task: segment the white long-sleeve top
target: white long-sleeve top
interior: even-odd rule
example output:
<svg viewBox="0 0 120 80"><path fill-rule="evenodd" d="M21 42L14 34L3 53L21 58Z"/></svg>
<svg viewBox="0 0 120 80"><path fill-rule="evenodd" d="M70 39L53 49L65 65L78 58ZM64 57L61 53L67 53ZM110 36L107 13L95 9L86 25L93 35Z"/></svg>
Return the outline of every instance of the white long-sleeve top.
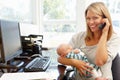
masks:
<svg viewBox="0 0 120 80"><path fill-rule="evenodd" d="M107 46L108 56L109 54L107 62L102 66L100 68L102 72L102 77L105 77L111 79L109 80L113 80L111 68L113 58L114 59L118 52L120 52L120 38L117 34L113 33L113 34L109 41L107 41ZM94 63L95 59L95 54L97 53L95 53L97 48L97 44L92 46L86 46L85 39L86 33L84 32L80 32L74 35L73 36L69 44L72 45L73 48L80 48L81 51L84 52L88 59L90 63L96 64ZM91 78L87 79L83 78L85 77L80 77L79 75L79 71L77 76L76 74L76 80L95 80Z"/></svg>

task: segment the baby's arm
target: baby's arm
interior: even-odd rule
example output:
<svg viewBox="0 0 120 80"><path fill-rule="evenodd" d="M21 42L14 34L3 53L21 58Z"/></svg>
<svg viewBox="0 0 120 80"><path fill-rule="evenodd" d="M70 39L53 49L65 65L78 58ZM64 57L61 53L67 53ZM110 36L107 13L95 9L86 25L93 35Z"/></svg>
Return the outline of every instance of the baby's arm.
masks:
<svg viewBox="0 0 120 80"><path fill-rule="evenodd" d="M76 54L80 53L80 50L79 49L75 49L72 51Z"/></svg>

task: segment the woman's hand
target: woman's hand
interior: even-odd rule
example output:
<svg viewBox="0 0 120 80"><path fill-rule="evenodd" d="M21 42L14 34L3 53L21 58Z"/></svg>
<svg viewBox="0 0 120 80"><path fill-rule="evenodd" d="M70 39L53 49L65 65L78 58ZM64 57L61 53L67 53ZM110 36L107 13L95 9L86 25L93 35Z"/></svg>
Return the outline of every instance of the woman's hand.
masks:
<svg viewBox="0 0 120 80"><path fill-rule="evenodd" d="M106 18L104 18L103 20L104 24L105 22L106 24L102 31L104 34L104 32L108 32L110 25L109 20Z"/></svg>
<svg viewBox="0 0 120 80"><path fill-rule="evenodd" d="M78 71L79 71L81 76L84 75L85 76L86 75L86 71L90 72L92 75L92 71L90 71L94 68L90 66L89 67L89 63L87 63L81 60L74 60L74 64Z"/></svg>
<svg viewBox="0 0 120 80"><path fill-rule="evenodd" d="M81 60L74 59L70 59L62 57L58 57L58 62L65 65L68 65L76 67L78 71L79 71L81 75L86 75L86 71L90 72L91 73L93 72L90 70L94 69L92 67L88 65L89 64Z"/></svg>

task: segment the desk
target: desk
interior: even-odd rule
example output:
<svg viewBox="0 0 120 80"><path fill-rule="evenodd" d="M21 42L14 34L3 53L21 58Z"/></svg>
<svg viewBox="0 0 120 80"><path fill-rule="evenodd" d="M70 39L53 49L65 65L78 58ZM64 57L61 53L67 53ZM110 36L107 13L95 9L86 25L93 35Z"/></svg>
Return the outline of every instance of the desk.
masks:
<svg viewBox="0 0 120 80"><path fill-rule="evenodd" d="M5 73L0 79L1 80L56 80L56 76L57 75L53 76L54 74L43 72L30 72L26 73L23 72L19 73Z"/></svg>
<svg viewBox="0 0 120 80"><path fill-rule="evenodd" d="M55 80L62 80L62 77L64 77L60 75L63 75L66 67L62 65L57 62L57 58L58 56L56 52L56 49L51 49L49 50L43 50L42 52L43 56L49 56L51 58L51 62L50 65L45 72L41 73L43 72L34 72L36 73L31 72L27 73L29 72L24 72L21 70L15 74L14 72L13 75L14 77L15 75L19 77L19 75L25 75L26 75L26 76L30 74L30 75L34 74L35 75L39 75L37 74L41 75L39 74L46 75L47 77L48 74L52 76L50 77L54 76ZM8 77L10 77L8 76L12 74L6 73L8 74L2 74L4 75L0 78L3 78L7 76ZM22 72L24 74L21 74ZM22 80L24 79L22 78L21 78ZM19 72L20 74L18 74ZM20 76L22 77L24 76ZM10 76L11 77L13 76ZM31 77L30 76L30 78L31 78ZM33 78L34 78L34 77L33 76ZM6 80L7 80L7 79L6 78Z"/></svg>

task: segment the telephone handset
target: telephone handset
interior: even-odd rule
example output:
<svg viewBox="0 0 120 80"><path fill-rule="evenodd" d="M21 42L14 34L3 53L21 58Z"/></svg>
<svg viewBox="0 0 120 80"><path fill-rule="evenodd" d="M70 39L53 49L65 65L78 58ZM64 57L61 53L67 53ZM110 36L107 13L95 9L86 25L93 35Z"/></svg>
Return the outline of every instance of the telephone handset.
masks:
<svg viewBox="0 0 120 80"><path fill-rule="evenodd" d="M101 30L105 27L106 23L101 24L99 25L99 29L101 29Z"/></svg>

